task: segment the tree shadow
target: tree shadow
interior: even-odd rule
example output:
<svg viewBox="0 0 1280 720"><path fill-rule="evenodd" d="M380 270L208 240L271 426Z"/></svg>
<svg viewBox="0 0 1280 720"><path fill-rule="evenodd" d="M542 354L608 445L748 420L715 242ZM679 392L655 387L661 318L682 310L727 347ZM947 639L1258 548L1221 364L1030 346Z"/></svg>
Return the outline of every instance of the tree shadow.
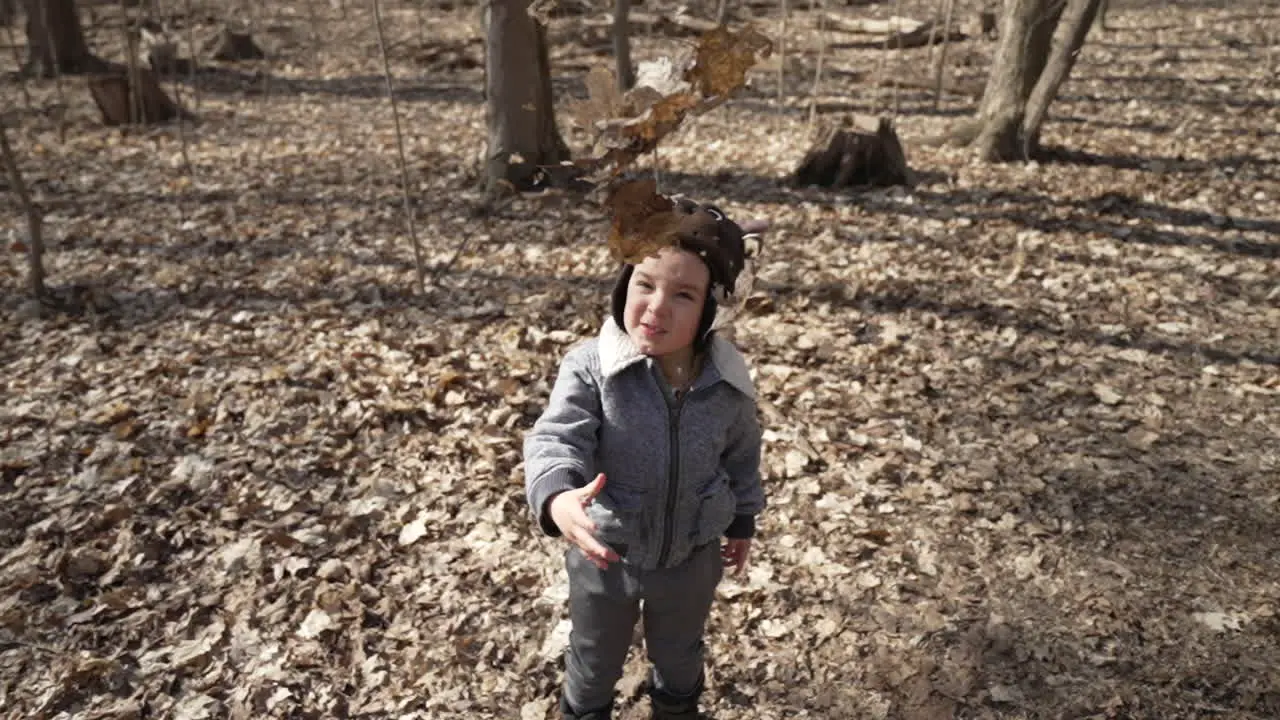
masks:
<svg viewBox="0 0 1280 720"><path fill-rule="evenodd" d="M725 188L733 201L766 204L782 204L800 200L817 202L847 199L870 211L927 218L940 218L939 208L948 208L948 216L958 213L977 222L999 220L1046 232L1102 233L1144 245L1205 248L1224 253L1266 259L1280 258L1280 241L1220 237L1213 234L1159 229L1157 224L1219 232L1227 231L1256 232L1280 237L1280 221L1186 210L1135 199L1124 194L1108 193L1090 199L1065 201L1048 195L1016 191L930 190L947 179L943 175L922 173L920 186L909 191L918 202L906 206L880 187L836 193L817 187L792 188L787 178L769 177L746 171L727 170L713 175L677 172L663 173L664 186L669 190L687 193L694 197L709 197L708 188ZM1130 169L1150 169L1150 163L1165 164L1167 169L1198 173L1221 167L1280 167L1278 163L1249 156L1228 158L1213 162L1175 158L1093 155L1073 153L1069 157L1086 157L1090 162ZM1064 217L1062 210L1072 211Z"/></svg>
<svg viewBox="0 0 1280 720"><path fill-rule="evenodd" d="M1056 567L1035 566L1032 573L1045 579L1013 597L1000 598L993 610L1006 618L1005 652L986 655L987 671L1002 683L1020 688L1026 700L1095 711L1120 697L1116 710L1199 705L1272 716L1280 707L1280 693L1267 675L1280 661L1275 643L1267 638L1266 620L1242 632L1215 632L1195 619L1195 613L1216 606L1221 575L1214 569L1220 564L1240 582L1263 584L1280 551L1280 518L1261 500L1270 490L1258 463L1265 449L1255 432L1257 446L1226 426L1167 425L1150 447L1133 441L1129 431L1143 429L1136 418L1117 428L1115 416L1090 412L1101 405L1086 389L1066 395L1052 393L1052 386L1088 384L1090 371L1040 365L1045 373L1017 388L1023 404L999 420L1010 429L1061 425L1062 431L1044 438L1030 458L1009 447L1000 478L1011 478L1010 489L1025 487L1018 477L1043 480L1042 492L1020 492L1010 511L1038 527L1051 528L1042 543L1077 570L1054 578ZM1221 607L1225 611L1247 611L1249 607ZM1239 591L1225 594L1239 603Z"/></svg>
<svg viewBox="0 0 1280 720"><path fill-rule="evenodd" d="M1242 99L1228 95L1217 95L1206 98L1195 98L1180 94L1162 95L1138 95L1118 94L1114 96L1102 96L1089 93L1063 93L1058 96L1054 103L1076 103L1085 102L1101 104L1112 104L1147 103L1157 106L1174 106L1179 108L1194 106L1218 113L1225 107L1234 109L1272 111L1280 108L1280 101L1252 99Z"/></svg>
<svg viewBox="0 0 1280 720"><path fill-rule="evenodd" d="M1142 328L1130 328L1114 333L1092 328L1065 327L1046 313L1028 310L1023 311L983 301L955 302L940 300L926 288L915 286L902 286L888 291L860 294L855 298L847 298L843 302L871 314L896 314L910 310L931 313L945 320L970 320L992 329L1015 328L1022 334L1062 342L1081 342L1092 346L1119 349L1139 349L1152 354L1224 365L1235 365L1246 362L1280 368L1280 348L1227 348L1210 346L1192 341L1176 341L1150 333Z"/></svg>
<svg viewBox="0 0 1280 720"><path fill-rule="evenodd" d="M957 684L949 674L979 678L953 699L968 706L1027 713L1027 717L1171 717L1168 708L1193 708L1187 716L1275 717L1280 701L1270 670L1280 664L1280 623L1265 610L1255 613L1280 553L1280 516L1274 512L1274 461L1266 429L1249 424L1249 414L1265 412L1271 400L1262 395L1236 397L1222 387L1216 401L1232 403L1222 423L1196 422L1215 415L1208 409L1186 418L1182 413L1207 401L1198 383L1204 363L1252 363L1280 369L1280 354L1272 347L1224 350L1193 342L1173 342L1134 331L1121 335L1059 325L1051 313L984 303L943 300L947 289L904 283L899 287L836 299L869 315L923 312L940 317L942 334L977 323L979 332L1009 327L1058 347L1140 348L1175 361L1160 371L1131 370L1125 361L1045 362L1036 342L987 357L981 376L953 375L930 386L929 407L948 407L947 425L964 429L965 446L943 431L932 441L953 445L946 453L955 468L974 462L992 463L980 508L957 510L956 527L1002 518L1016 518L1015 530L992 535L988 557L967 557L963 529L947 564L974 589L944 631L925 636L921 651L897 660L916 666L931 681L935 700ZM1167 393L1159 383L1175 377L1189 385L1160 401L1164 422L1150 425L1140 393ZM1093 388L1099 382L1115 382L1127 395L1114 405L1097 397ZM897 705L918 702L919 687L910 684L891 689ZM1031 430L1037 435L1033 452L1019 445L1014 437ZM1131 377L1132 389L1110 379L1117 368ZM816 294L821 288L793 288L791 292ZM1000 402L981 402L982 395L999 395Z"/></svg>
<svg viewBox="0 0 1280 720"><path fill-rule="evenodd" d="M1147 120L1137 121L1130 123L1109 121L1094 117L1086 117L1070 115L1056 114L1052 118L1052 122L1057 123L1088 126L1090 128L1097 128L1134 133L1141 132L1156 135L1163 135L1173 130L1174 126Z"/></svg>
<svg viewBox="0 0 1280 720"><path fill-rule="evenodd" d="M285 77L261 70L247 71L225 66L203 66L193 75L166 75L161 81L179 83L189 88L194 86L202 93L214 95L275 96L293 97L317 95L333 97L374 100L386 98L386 78L382 75L359 75L328 78ZM392 78L397 100L405 102L449 102L475 104L484 104L484 89L479 83L429 81L425 75L411 78L403 77Z"/></svg>
<svg viewBox="0 0 1280 720"><path fill-rule="evenodd" d="M1223 253L1266 259L1280 258L1280 242L1217 237L1213 234L1164 230L1155 227L1156 223L1185 228L1201 228L1219 232L1232 229L1273 234L1280 233L1280 221L1189 211L1134 199L1121 194L1109 193L1088 200L1064 202L1053 197L1031 193L978 193L960 190L938 192L927 190L916 190L916 197L925 201L908 210L911 214L930 216L930 206L971 206L992 208L994 201L1003 201L1007 209L968 210L963 214L977 222L1001 220L1049 233L1068 231L1082 234L1099 233L1125 238L1125 242L1156 246L1199 247ZM884 204L883 209L902 212L902 206ZM1129 224L1128 220L1140 220L1140 225ZM1064 217L1060 210L1075 211Z"/></svg>
<svg viewBox="0 0 1280 720"><path fill-rule="evenodd" d="M416 291L413 262L402 260L380 260L374 263L365 258L362 264L394 269L405 280L401 283L365 276L335 277L333 282L314 283L301 280L268 290L246 284L230 284L196 279L182 290L151 285L133 288L125 270L115 270L93 278L91 284L107 299L82 318L96 328L131 332L162 324L188 313L201 313L202 322L236 327L235 314L245 310L260 316L282 317L306 313L311 306L322 305L337 308L378 308L387 317L412 309L440 316L442 322L457 322L456 308L470 305L476 309L469 317L480 319L505 317L506 298L516 295L526 296L552 288L577 298L605 298L613 280L611 272L597 276L577 275L515 275L476 269L451 269L443 284L432 285L424 295ZM25 298L16 296L0 298L0 307L12 312Z"/></svg>
<svg viewBox="0 0 1280 720"><path fill-rule="evenodd" d="M1273 170L1280 175L1280 161L1248 155L1229 155L1208 160L1190 159L1180 155L1174 157L1154 155L1107 154L1056 146L1043 146L1036 159L1045 162L1091 166L1101 166L1129 170L1147 170L1158 169L1162 172L1178 172L1195 173L1212 172L1216 170L1233 170L1246 169L1259 171L1265 174ZM1276 135L1280 133L1267 133L1263 136Z"/></svg>

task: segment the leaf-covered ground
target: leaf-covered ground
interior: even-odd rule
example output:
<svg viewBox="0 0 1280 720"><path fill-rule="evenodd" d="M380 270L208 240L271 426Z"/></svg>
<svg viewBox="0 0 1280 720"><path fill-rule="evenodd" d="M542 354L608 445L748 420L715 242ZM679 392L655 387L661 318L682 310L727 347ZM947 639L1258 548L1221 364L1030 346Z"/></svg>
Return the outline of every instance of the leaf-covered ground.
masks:
<svg viewBox="0 0 1280 720"><path fill-rule="evenodd" d="M821 32L804 8L789 20L781 100L775 61L736 99L669 138L658 157L662 185L774 223L749 312L734 328L762 391L769 507L749 578L724 584L711 631L709 710L718 718L1277 718L1280 706L1280 16L1266 2L1116 4L1054 106L1044 140L1062 150L1058 163L987 166L922 142L973 110L972 98L875 85L877 77L931 76L929 49L885 52L855 35ZM538 537L523 506L520 438L544 404L560 354L598 328L612 271L599 207L559 194L488 206L475 186L485 118L475 12L385 7L415 222L430 278L419 296L372 11L339 3L244 9L272 60L226 67L175 89L199 124L123 133L101 127L80 79L3 84L3 106L23 171L46 215L51 283L79 289L84 315L44 314L25 300L22 215L12 192L0 194L6 254L0 274L0 702L5 718L548 717L557 687L565 598L558 543ZM841 195L781 184L808 146L810 105L822 114L896 112L918 187ZM586 69L609 60L605 17L558 12L551 25L559 98L581 97ZM951 78L979 81L993 44L974 39L950 48ZM907 2L836 9L854 16L932 18L938 7ZM117 59L118 9L94 8L92 44ZM672 51L670 28L636 38L640 60ZM623 683L623 717L642 717L636 660ZM780 32L776 11L753 5L767 33Z"/></svg>

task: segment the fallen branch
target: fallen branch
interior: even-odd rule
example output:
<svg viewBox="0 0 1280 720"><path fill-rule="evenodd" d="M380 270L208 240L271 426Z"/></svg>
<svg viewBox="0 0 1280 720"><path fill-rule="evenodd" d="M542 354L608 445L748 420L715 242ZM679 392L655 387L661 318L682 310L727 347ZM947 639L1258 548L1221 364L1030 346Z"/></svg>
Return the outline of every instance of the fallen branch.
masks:
<svg viewBox="0 0 1280 720"><path fill-rule="evenodd" d="M831 29L853 34L862 34L877 35L911 33L927 23L909 18L895 16L888 19L854 18L840 13L828 12L819 14L815 21L819 26L824 24Z"/></svg>
<svg viewBox="0 0 1280 720"><path fill-rule="evenodd" d="M718 27L715 22L698 18L683 14L661 15L633 11L629 15L630 23L650 32L666 29L678 29L687 31L691 33L705 33Z"/></svg>
<svg viewBox="0 0 1280 720"><path fill-rule="evenodd" d="M927 46L935 43L963 41L969 37L958 29L942 26L933 20L924 22L902 17L893 17L887 20L852 18L833 13L826 13L819 16L819 22L832 23L826 27L850 34L872 35L883 38L866 41L869 48L872 44L889 49L907 49Z"/></svg>

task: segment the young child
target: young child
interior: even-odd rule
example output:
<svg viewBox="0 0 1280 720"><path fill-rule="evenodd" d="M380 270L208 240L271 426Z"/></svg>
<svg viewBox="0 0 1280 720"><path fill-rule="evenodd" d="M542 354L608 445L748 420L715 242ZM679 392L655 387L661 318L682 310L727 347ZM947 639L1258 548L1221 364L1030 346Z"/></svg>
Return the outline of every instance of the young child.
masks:
<svg viewBox="0 0 1280 720"><path fill-rule="evenodd" d="M757 516L765 504L759 473L761 441L753 387L744 358L730 342L712 333L718 299L732 292L743 266L746 231L715 208L677 201L678 242L635 265L623 264L612 297L612 310L597 338L576 345L563 359L548 406L524 440L527 497L544 533L566 537L572 627L560 706L564 718L608 720L636 621L643 616L646 652L652 664L650 696L654 718L696 718L703 685L704 629L726 563L740 573L747 565ZM764 222L745 226L758 234Z"/></svg>

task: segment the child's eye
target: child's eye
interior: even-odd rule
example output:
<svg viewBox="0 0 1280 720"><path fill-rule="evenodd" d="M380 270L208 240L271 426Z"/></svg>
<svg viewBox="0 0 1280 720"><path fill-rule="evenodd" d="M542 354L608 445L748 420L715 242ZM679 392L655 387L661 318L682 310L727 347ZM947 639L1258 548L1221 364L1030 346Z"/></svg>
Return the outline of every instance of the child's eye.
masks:
<svg viewBox="0 0 1280 720"><path fill-rule="evenodd" d="M643 289L650 290L654 288L650 282L641 280L642 281L637 281L636 285Z"/></svg>
<svg viewBox="0 0 1280 720"><path fill-rule="evenodd" d="M692 294L686 291L681 291L678 296L683 299L693 300L694 299Z"/></svg>

